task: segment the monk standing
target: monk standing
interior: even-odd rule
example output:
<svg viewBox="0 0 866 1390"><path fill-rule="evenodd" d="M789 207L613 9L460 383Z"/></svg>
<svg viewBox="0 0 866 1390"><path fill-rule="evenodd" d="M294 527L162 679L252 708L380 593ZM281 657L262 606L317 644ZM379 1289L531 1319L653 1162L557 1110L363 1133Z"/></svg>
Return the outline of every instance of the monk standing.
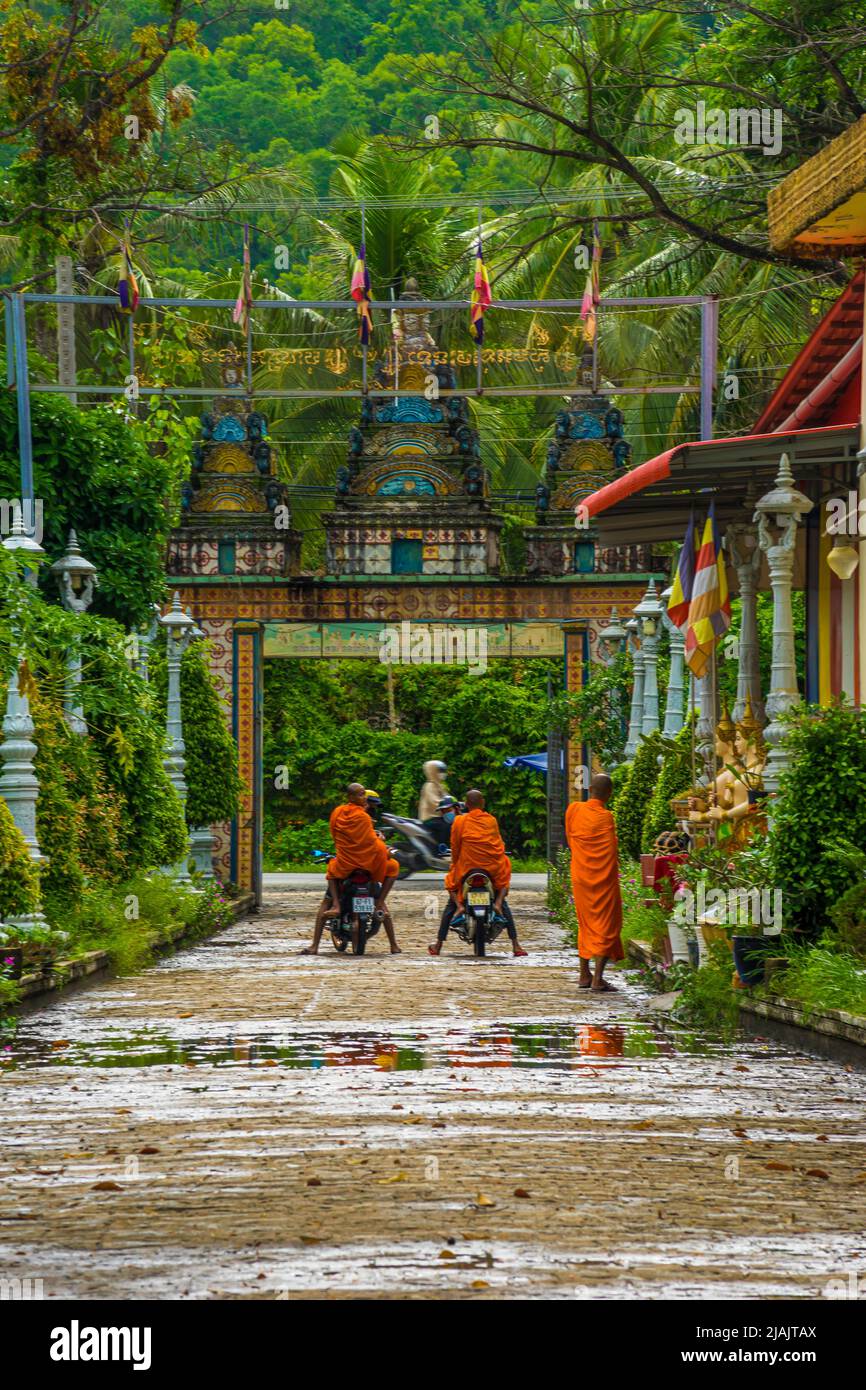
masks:
<svg viewBox="0 0 866 1390"><path fill-rule="evenodd" d="M574 901L578 920L578 949L580 957L579 988L590 988L595 992L615 992L614 987L602 978L607 960L617 961L624 958L621 936L622 912L617 839L613 816L606 806L612 792L612 780L603 773L592 777L588 801L571 803L566 810L565 829L571 856L571 875ZM594 974L589 970L592 958L596 961Z"/></svg>
<svg viewBox="0 0 866 1390"><path fill-rule="evenodd" d="M399 953L391 917L384 905L399 872L399 863L389 856L388 849L380 833L376 831L366 805L366 791L361 783L353 783L348 786L346 803L334 808L329 823L337 855L327 865L327 886L329 891L319 908L315 924L313 942L300 954L317 954L326 919L340 914L340 883L349 877L354 868L364 870L381 886L375 907L380 912L392 954Z"/></svg>

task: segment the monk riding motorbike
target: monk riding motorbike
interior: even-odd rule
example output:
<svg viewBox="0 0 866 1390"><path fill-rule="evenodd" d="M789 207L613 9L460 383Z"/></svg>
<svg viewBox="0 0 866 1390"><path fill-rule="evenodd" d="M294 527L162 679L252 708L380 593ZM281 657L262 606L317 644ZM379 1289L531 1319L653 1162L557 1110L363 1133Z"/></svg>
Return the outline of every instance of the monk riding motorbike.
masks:
<svg viewBox="0 0 866 1390"><path fill-rule="evenodd" d="M464 907L451 921L451 930L464 941L472 946L475 957L485 957L486 947L492 943L506 926L513 928L513 920L508 902L504 900L502 916L494 911L495 889L490 875L483 871L470 869L463 877L461 888Z"/></svg>
<svg viewBox="0 0 866 1390"><path fill-rule="evenodd" d="M353 869L346 880L341 881L339 899L339 917L330 920L329 927L334 948L342 954L351 945L354 955L363 955L368 941L379 931L382 921L382 914L376 910L375 904L381 890L381 885L373 880L367 870ZM333 853L316 849L311 856L319 864L326 864L335 857Z"/></svg>

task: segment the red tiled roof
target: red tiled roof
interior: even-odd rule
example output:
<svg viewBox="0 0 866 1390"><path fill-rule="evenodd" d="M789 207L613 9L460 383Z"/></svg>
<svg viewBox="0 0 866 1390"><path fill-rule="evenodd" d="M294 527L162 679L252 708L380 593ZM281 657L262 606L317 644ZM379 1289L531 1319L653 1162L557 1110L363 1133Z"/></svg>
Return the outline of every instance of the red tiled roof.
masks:
<svg viewBox="0 0 866 1390"><path fill-rule="evenodd" d="M788 370L753 428L755 434L767 433L777 429L853 348L863 331L864 280L866 272L861 268L817 327ZM845 386L857 367L857 362L851 362L846 374L837 381L835 391L809 412L808 421L811 426L827 422L831 415L832 401ZM807 421L803 419L798 422L801 428Z"/></svg>

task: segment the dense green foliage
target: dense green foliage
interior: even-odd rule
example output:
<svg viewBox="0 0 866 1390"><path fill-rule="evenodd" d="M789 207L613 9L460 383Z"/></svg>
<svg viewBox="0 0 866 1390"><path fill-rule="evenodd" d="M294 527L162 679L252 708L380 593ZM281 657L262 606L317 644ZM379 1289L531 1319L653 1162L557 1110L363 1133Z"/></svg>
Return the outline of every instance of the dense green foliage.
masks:
<svg viewBox="0 0 866 1390"><path fill-rule="evenodd" d="M276 661L268 664L265 694L265 743L266 847L273 858L272 839L284 826L298 827L312 821L325 821L350 780L359 780L378 791L387 810L415 816L426 759L439 758L449 766L448 784L455 795L476 785L486 792L488 808L498 817L509 850L518 854L541 854L545 843L545 783L538 774L503 767L505 756L539 750L545 745L547 661L491 662L487 673L469 676L465 668L442 666L393 666L396 729L389 731L387 667L369 661L317 662Z"/></svg>
<svg viewBox="0 0 866 1390"><path fill-rule="evenodd" d="M824 926L829 910L851 886L855 877L849 865L832 849L832 838L842 834L857 850L866 850L866 800L862 794L866 781L866 711L837 703L829 707L803 706L792 712L786 737L792 763L784 774L774 814L769 850L776 883L783 890L786 925L799 927L815 935Z"/></svg>
<svg viewBox="0 0 866 1390"><path fill-rule="evenodd" d="M60 396L31 397L35 494L43 503L43 547L52 560L65 554L69 528L75 529L82 552L97 567L99 581L92 612L112 617L129 628L149 617L150 605L161 597L164 587L164 548L170 521L165 499L172 494L174 478L164 460L148 452L141 439L113 408L98 406L80 410ZM14 394L0 394L0 495L10 499L20 497L17 415ZM56 581L45 572L41 581L50 595L57 595Z"/></svg>

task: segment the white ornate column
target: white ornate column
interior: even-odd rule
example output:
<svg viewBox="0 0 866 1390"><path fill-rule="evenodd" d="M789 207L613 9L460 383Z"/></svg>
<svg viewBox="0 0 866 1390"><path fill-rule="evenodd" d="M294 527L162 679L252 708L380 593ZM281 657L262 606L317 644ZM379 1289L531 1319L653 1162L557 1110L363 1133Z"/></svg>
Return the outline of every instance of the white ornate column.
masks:
<svg viewBox="0 0 866 1390"><path fill-rule="evenodd" d="M661 595L663 607L662 620L669 636L670 656L670 667L663 730L664 737L673 738L681 731L684 725L684 652L685 638L683 633L670 619L667 610L673 588L669 586Z"/></svg>
<svg viewBox="0 0 866 1390"><path fill-rule="evenodd" d="M655 580L651 579L645 595L633 612L641 625L642 647L644 654L644 675L643 710L640 731L643 736L659 731L659 697L657 673L660 625L663 609L658 597Z"/></svg>
<svg viewBox="0 0 866 1390"><path fill-rule="evenodd" d="M635 755L642 728L644 700L644 655L637 636L639 625L637 619L633 618L625 624L629 636L628 647L632 655L633 671L633 683L627 739L625 749L625 760L630 761Z"/></svg>
<svg viewBox="0 0 866 1390"><path fill-rule="evenodd" d="M0 756L3 766L0 776L0 793L25 841L31 859L38 863L44 860L38 841L36 823L36 807L40 785L33 765L37 747L34 741L35 730L26 693L21 692L19 684L19 672L17 664L8 685L5 716L2 722L3 741L0 745Z"/></svg>
<svg viewBox="0 0 866 1390"><path fill-rule="evenodd" d="M778 793L781 774L789 764L789 756L780 745L784 734L783 716L800 698L797 684L795 649L791 593L797 529L800 518L811 510L813 503L795 487L788 454L782 454L775 486L757 502L755 511L760 547L767 556L774 602L771 686L765 709L770 721L763 735L770 750L764 776L765 789L772 794Z"/></svg>
<svg viewBox="0 0 866 1390"><path fill-rule="evenodd" d="M760 683L760 656L756 606L758 581L761 564L761 552L756 525L751 523L734 523L728 527L725 538L726 548L737 574L741 611L739 643L737 696L732 714L735 722L743 717L749 698L754 716L762 725L765 721L765 712ZM754 500L747 495L747 506L754 512Z"/></svg>
<svg viewBox="0 0 866 1390"><path fill-rule="evenodd" d="M170 610L159 619L166 632L167 672L167 715L165 751L163 764L169 779L178 795L185 815L187 788L185 777L185 746L183 734L180 683L182 658L192 639L195 622L181 609L179 593L175 592ZM180 882L189 882L188 853L170 870Z"/></svg>

